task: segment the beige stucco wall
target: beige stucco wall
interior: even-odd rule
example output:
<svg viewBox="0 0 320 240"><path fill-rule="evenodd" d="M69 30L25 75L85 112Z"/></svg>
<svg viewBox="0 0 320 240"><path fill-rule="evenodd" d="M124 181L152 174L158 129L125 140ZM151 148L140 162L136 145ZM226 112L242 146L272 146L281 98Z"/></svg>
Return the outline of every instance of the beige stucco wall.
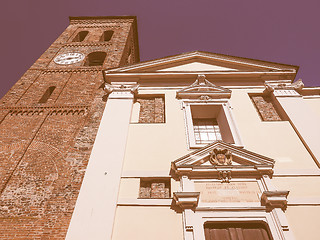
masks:
<svg viewBox="0 0 320 240"><path fill-rule="evenodd" d="M182 215L175 212L168 207L140 207L122 206L117 208L112 240L129 240L133 239L146 240L182 240L183 238Z"/></svg>
<svg viewBox="0 0 320 240"><path fill-rule="evenodd" d="M244 146L246 149L272 158L276 160L275 169L311 169L309 168L318 169L314 161L304 146L288 121L281 121L267 122L261 120L257 111L247 93L258 93L262 90L243 90L233 89L230 102L233 108L233 114L241 136ZM303 166L301 166L301 162L303 159Z"/></svg>
<svg viewBox="0 0 320 240"><path fill-rule="evenodd" d="M188 148L184 116L180 101L176 99L176 90L140 90L139 94L165 94L166 124L144 124L130 123L123 170L123 174L135 176L121 179L118 200L125 199L129 205L130 199L138 199L140 181L139 177L155 176L147 173L165 172L169 175L170 166L171 162L191 152ZM232 95L230 101L232 107L231 111L233 116L245 149L275 159L275 170L293 170L297 173L307 170L318 170L316 164L292 127L289 121L269 122L263 122L249 97L248 93L259 93L263 89L232 89ZM183 239L182 217L167 206L117 206L117 210L113 234L113 240L126 239ZM320 229L317 220L320 215L320 206L290 206L290 202L299 201L306 204L319 200L320 189L310 187L320 185L320 177L316 176L294 177L283 176L285 177L274 177L271 181L277 190L289 190L289 206L285 213L288 219L290 227L297 239L317 239L316 234L320 235ZM319 99L307 99L306 102L320 115ZM171 192L179 191L179 182L171 180ZM137 112L133 112L133 116L137 117ZM307 232L311 232L310 236L306 236ZM159 231L159 229L166 229L166 231Z"/></svg>
<svg viewBox="0 0 320 240"><path fill-rule="evenodd" d="M317 186L320 186L320 177L314 176L308 176L304 177L273 177L272 182L276 189L281 190L289 190L290 192L288 196L289 204L291 199L292 200L299 198L302 202L304 198L305 199L316 197L320 198L320 188ZM316 187L311 187L314 186Z"/></svg>
<svg viewBox="0 0 320 240"><path fill-rule="evenodd" d="M126 150L123 171L167 171L169 173L171 162L188 153L183 111L180 102L176 99L175 90L171 90L145 91L141 90L138 94L165 94L165 108L166 122L162 124L156 123L146 124L136 123L130 124Z"/></svg>
<svg viewBox="0 0 320 240"><path fill-rule="evenodd" d="M296 240L318 240L320 235L320 225L319 223L320 209L319 207L311 206L296 206L292 207L288 207L286 211L286 216L291 230L292 230Z"/></svg>
<svg viewBox="0 0 320 240"><path fill-rule="evenodd" d="M313 111L320 117L320 97L318 98L306 98L305 97L304 102L306 102Z"/></svg>

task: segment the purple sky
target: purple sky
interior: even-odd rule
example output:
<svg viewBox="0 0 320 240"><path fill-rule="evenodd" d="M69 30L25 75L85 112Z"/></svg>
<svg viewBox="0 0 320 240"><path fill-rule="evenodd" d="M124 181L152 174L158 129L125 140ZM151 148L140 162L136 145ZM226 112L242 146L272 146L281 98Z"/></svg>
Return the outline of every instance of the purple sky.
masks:
<svg viewBox="0 0 320 240"><path fill-rule="evenodd" d="M258 59L301 66L297 78L302 78L306 86L320 86L320 78L317 71L320 66L320 0L314 0L219 0L89 0L19 0L10 0L1 2L0 18L1 30L1 81L0 98L4 95L9 89L33 63L43 53L68 25L68 16L81 16L136 15L138 19L139 40L141 61L197 50Z"/></svg>

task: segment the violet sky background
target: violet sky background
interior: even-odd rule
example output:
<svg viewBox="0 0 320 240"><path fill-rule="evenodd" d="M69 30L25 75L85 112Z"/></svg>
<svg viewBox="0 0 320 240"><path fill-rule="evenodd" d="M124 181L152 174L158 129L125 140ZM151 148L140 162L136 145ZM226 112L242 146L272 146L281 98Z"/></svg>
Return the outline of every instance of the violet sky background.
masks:
<svg viewBox="0 0 320 240"><path fill-rule="evenodd" d="M258 59L301 66L297 78L302 78L306 86L320 86L320 78L317 73L320 66L320 0L193 0L76 0L7 0L1 2L0 13L1 35L0 39L1 55L1 63L0 98L4 95L10 88L63 31L68 26L68 16L97 16L136 15L138 19L139 40L141 61L197 50Z"/></svg>

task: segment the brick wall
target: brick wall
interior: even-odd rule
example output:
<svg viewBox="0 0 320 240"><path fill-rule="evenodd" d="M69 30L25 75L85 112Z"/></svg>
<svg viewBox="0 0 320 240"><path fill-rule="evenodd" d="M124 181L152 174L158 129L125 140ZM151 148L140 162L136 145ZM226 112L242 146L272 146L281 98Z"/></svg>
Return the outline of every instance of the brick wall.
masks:
<svg viewBox="0 0 320 240"><path fill-rule="evenodd" d="M168 179L140 179L140 183L139 198L169 198L170 196L170 180Z"/></svg>
<svg viewBox="0 0 320 240"><path fill-rule="evenodd" d="M164 123L165 121L165 114L164 97L149 97L147 98L138 98L137 100L140 104L139 123Z"/></svg>
<svg viewBox="0 0 320 240"><path fill-rule="evenodd" d="M272 100L271 97L267 96L252 96L251 98L253 102L263 121L280 121L282 120L276 109Z"/></svg>
<svg viewBox="0 0 320 240"><path fill-rule="evenodd" d="M70 25L50 47L20 79L1 100L0 111L0 239L64 239L67 231L97 131L105 105L103 98L106 94L100 87L103 82L102 69L120 66L123 59L123 51L128 44L132 44L128 37L132 32L132 25L133 19L103 19L101 20L85 20L77 21ZM55 64L53 60L56 55L64 52L75 51L86 54L97 50L107 52L107 57L103 67L84 67L82 63L64 66ZM72 43L72 39L79 29L87 29L91 32L83 43ZM105 43L95 42L105 28L115 30L112 40ZM46 103L39 103L40 99L49 86L56 86L52 94Z"/></svg>

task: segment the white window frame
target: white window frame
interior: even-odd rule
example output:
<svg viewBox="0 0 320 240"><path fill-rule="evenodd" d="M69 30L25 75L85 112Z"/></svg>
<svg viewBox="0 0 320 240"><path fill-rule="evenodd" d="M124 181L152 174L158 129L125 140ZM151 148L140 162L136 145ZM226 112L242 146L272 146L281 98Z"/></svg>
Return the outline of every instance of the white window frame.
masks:
<svg viewBox="0 0 320 240"><path fill-rule="evenodd" d="M195 137L191 107L193 105L198 105L209 106L207 105L217 106L221 107L226 117L228 126L229 126L233 140L234 140L234 145L238 146L243 147L243 146L238 129L235 123L233 116L232 117L231 107L228 99L213 99L211 100L183 100L182 106L184 110L184 113L187 139L188 143L190 149L199 148L206 146L208 144L196 144ZM220 130L221 132L221 127Z"/></svg>

